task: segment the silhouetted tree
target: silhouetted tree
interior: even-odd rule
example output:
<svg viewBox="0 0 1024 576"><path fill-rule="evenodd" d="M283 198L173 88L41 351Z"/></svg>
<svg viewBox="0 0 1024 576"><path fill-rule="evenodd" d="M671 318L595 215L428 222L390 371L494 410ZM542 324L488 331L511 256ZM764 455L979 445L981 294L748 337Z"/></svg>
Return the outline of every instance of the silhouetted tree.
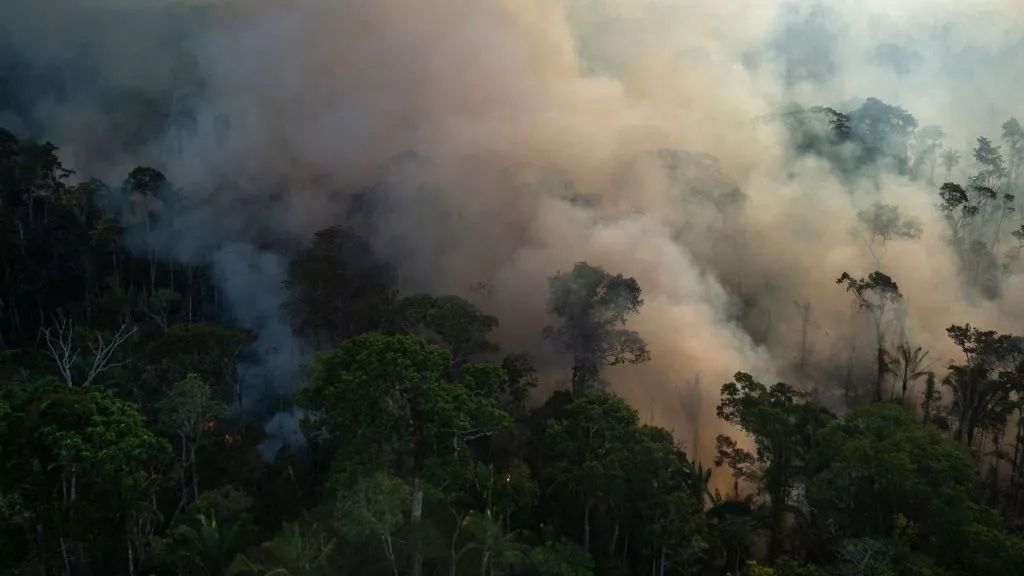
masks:
<svg viewBox="0 0 1024 576"><path fill-rule="evenodd" d="M578 393L593 387L598 383L602 365L635 364L647 361L650 357L646 344L637 332L622 328L628 316L638 312L643 303L640 287L635 279L610 274L602 268L579 262L570 273L560 273L549 279L550 293L547 310L562 320L561 325L545 327L544 334L573 356L572 384L573 391Z"/></svg>
<svg viewBox="0 0 1024 576"><path fill-rule="evenodd" d="M845 272L836 280L837 284L845 285L847 292L852 293L858 308L868 312L873 321L876 338L876 364L875 401L881 401L883 397L882 387L885 375L888 371L887 356L885 348L885 334L886 330L885 317L890 305L896 305L903 299L897 284L887 275L879 271L874 271L866 278L854 278Z"/></svg>

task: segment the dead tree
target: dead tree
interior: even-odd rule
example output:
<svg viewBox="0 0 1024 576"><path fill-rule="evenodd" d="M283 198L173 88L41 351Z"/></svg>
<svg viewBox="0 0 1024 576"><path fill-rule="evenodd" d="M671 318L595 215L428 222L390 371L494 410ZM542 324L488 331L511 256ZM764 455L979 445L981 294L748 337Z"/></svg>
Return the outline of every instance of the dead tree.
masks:
<svg viewBox="0 0 1024 576"><path fill-rule="evenodd" d="M75 386L75 368L78 363L80 352L73 342L74 330L73 321L61 314L56 317L53 327L42 328L42 335L47 345L47 353L55 364L61 376L69 388ZM116 351L137 329L124 321L110 340L105 340L102 334L96 332L95 340L88 342L93 359L82 385L87 387L104 371L124 363L111 361Z"/></svg>

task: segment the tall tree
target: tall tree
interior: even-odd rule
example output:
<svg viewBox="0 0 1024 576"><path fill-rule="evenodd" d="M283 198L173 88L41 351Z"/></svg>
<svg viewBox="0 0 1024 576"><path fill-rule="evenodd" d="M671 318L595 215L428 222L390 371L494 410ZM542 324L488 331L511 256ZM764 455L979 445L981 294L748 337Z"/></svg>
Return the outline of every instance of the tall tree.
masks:
<svg viewBox="0 0 1024 576"><path fill-rule="evenodd" d="M948 183L952 178L952 170L959 164L960 158L960 154L956 151L952 149L945 149L940 156L940 161L945 170L945 179Z"/></svg>
<svg viewBox="0 0 1024 576"><path fill-rule="evenodd" d="M1020 167L1020 163L1024 154L1024 128L1016 118L1010 118L1002 124L1002 137L1007 146L1007 176L1008 184L1011 190L1015 190L1016 178L1017 172Z"/></svg>
<svg viewBox="0 0 1024 576"><path fill-rule="evenodd" d="M144 235L143 240L146 247L149 264L149 288L151 292L156 290L157 258L154 241L152 237L154 227L163 207L162 195L166 194L168 185L166 176L155 168L139 166L132 170L124 184L132 202L133 220L142 222Z"/></svg>
<svg viewBox="0 0 1024 576"><path fill-rule="evenodd" d="M339 457L351 472L379 469L383 465L410 486L409 521L412 530L417 530L423 516L424 481L428 465L436 465L465 451L469 441L488 436L508 425L509 418L485 392L469 389L458 382L450 382L451 354L414 336L389 336L370 333L344 341L336 351L319 356L312 367L309 386L300 393L300 402L312 412L305 426L325 430ZM414 576L421 574L423 558L420 543L410 544L409 569Z"/></svg>
<svg viewBox="0 0 1024 576"><path fill-rule="evenodd" d="M809 507L822 536L830 540L833 546L845 539L874 538L884 542L902 538L919 550L934 554L955 557L966 526L970 521L968 498L973 484L973 465L963 448L942 437L937 429L916 424L912 414L899 406L876 404L857 409L819 431L815 438L810 482L807 493Z"/></svg>
<svg viewBox="0 0 1024 576"><path fill-rule="evenodd" d="M591 389L599 383L601 367L626 363L635 364L649 360L650 356L645 342L637 332L623 328L629 315L637 313L642 305L641 290L635 279L611 274L598 267L582 262L576 264L571 272L557 274L549 279L550 291L548 310L562 321L560 326L549 326L544 329L544 335L573 355L572 390L577 393Z"/></svg>
<svg viewBox="0 0 1024 576"><path fill-rule="evenodd" d="M907 159L910 139L918 124L914 116L901 107L888 104L876 98L867 98L861 107L849 114L851 133L854 140L860 144L860 153L864 162L869 163L887 159L895 163L897 170L905 173L909 167Z"/></svg>
<svg viewBox="0 0 1024 576"><path fill-rule="evenodd" d="M885 374L889 371L886 359L885 340L885 334L887 330L886 315L890 305L896 305L903 299L897 284L887 275L879 271L874 271L866 278L854 278L845 272L837 279L836 283L845 285L847 292L853 294L858 308L868 313L872 319L876 337L876 378L874 395L876 401L881 401L883 397L883 386Z"/></svg>
<svg viewBox="0 0 1024 576"><path fill-rule="evenodd" d="M751 454L726 435L718 435L716 465L727 464L738 478L753 482L767 499L768 511L769 555L773 558L782 552L785 518L796 481L804 472L814 432L829 422L832 416L826 411L806 401L807 395L781 382L768 388L748 374L739 372L732 381L723 385L721 400L715 411L720 418L740 428L753 439L756 449L755 454Z"/></svg>
<svg viewBox="0 0 1024 576"><path fill-rule="evenodd" d="M179 499L178 512L191 502L198 498L200 490L198 473L197 450L205 432L210 428L213 420L227 413L227 407L213 397L210 386L196 374L190 374L176 383L168 395L158 403L159 419L166 430L177 438L179 446Z"/></svg>
<svg viewBox="0 0 1024 576"><path fill-rule="evenodd" d="M895 240L903 240L920 238L922 231L921 221L917 217L903 215L900 211L898 206L875 202L871 207L858 212L857 216L864 228L867 239L867 247L875 262L875 266L880 266L882 255L875 250L880 250L884 253L888 241Z"/></svg>
<svg viewBox="0 0 1024 576"><path fill-rule="evenodd" d="M1012 394L1021 389L1019 366L1022 356L1021 340L1016 337L978 329L966 324L950 326L947 330L949 337L963 352L965 361L961 364L951 363L943 383L953 392L953 402L950 410L956 422L954 438L968 446L973 446L978 428L1002 430L1012 407Z"/></svg>
<svg viewBox="0 0 1024 576"><path fill-rule="evenodd" d="M168 444L145 428L145 422L136 405L116 399L107 392L93 388L70 388L55 379L0 390L0 452L3 462L0 471L0 516L6 516L0 526L0 536L14 538L27 553L34 573L64 573L68 575L111 572L112 565L104 561L115 557L118 568L128 565L129 571L137 570L142 552L148 547L151 533L134 522L152 523L152 516L145 517L140 505L147 505L157 490L156 472L169 452ZM7 521L22 529L9 532ZM8 559L0 559L0 568L7 568Z"/></svg>
<svg viewBox="0 0 1024 576"><path fill-rule="evenodd" d="M901 387L901 402L905 402L908 387L915 381L932 374L923 363L930 352L919 347L912 347L910 343L906 340L897 345L895 359L897 364L893 369L895 375L900 379Z"/></svg>
<svg viewBox="0 0 1024 576"><path fill-rule="evenodd" d="M298 253L289 264L285 286L290 292L284 307L292 317L295 331L313 341L318 348L334 346L341 340L379 327L383 315L394 300L393 275L389 267L377 259L367 241L349 230L338 227L331 227L315 233L311 244Z"/></svg>
<svg viewBox="0 0 1024 576"><path fill-rule="evenodd" d="M397 302L386 315L383 322L384 331L419 336L431 343L446 348L451 352L453 366L456 372L466 361L498 350L498 346L489 339L489 335L499 325L496 317L481 313L471 302L457 296L436 296L422 294L404 298Z"/></svg>
<svg viewBox="0 0 1024 576"><path fill-rule="evenodd" d="M970 179L973 186L983 186L997 191L1003 184L1008 173L1005 161L999 146L993 145L989 139L984 137L977 138L978 145L972 153L975 159L981 167L979 173Z"/></svg>
<svg viewBox="0 0 1024 576"><path fill-rule="evenodd" d="M619 397L603 391L587 391L576 394L558 418L549 422L544 438L546 459L550 462L547 471L546 485L548 491L556 491L571 497L578 503L581 523L580 537L584 550L590 552L593 511L598 504L611 500L618 484L624 480L627 473L626 463L638 431L639 419L637 413Z"/></svg>
<svg viewBox="0 0 1024 576"><path fill-rule="evenodd" d="M923 171L928 170L927 183L933 186L935 170L938 163L938 155L945 133L941 126L929 125L921 128L914 134L915 150L915 157L913 165L915 177L920 178Z"/></svg>

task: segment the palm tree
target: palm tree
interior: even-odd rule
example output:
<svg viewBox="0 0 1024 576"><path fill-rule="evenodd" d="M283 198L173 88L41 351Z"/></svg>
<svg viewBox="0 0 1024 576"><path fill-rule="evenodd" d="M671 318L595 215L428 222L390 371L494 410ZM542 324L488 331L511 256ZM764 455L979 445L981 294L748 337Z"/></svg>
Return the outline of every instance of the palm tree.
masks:
<svg viewBox="0 0 1024 576"><path fill-rule="evenodd" d="M933 410L933 406L941 399L941 393L937 390L934 371L928 371L926 378L925 389L922 394L922 401L921 405L923 414L923 423L927 424L931 423Z"/></svg>
<svg viewBox="0 0 1024 576"><path fill-rule="evenodd" d="M912 348L909 342L905 341L896 346L896 367L890 369L901 381L901 402L904 402L908 387L915 381L928 376L929 372L924 364L929 352L921 347Z"/></svg>
<svg viewBox="0 0 1024 576"><path fill-rule="evenodd" d="M298 523L284 522L281 533L273 539L262 544L261 549L268 556L271 566L265 566L251 560L243 554L238 554L226 573L229 576L240 574L250 574L266 576L305 576L313 573L314 569L321 566L334 549L334 540L328 540L315 523L305 532Z"/></svg>
<svg viewBox="0 0 1024 576"><path fill-rule="evenodd" d="M238 551L244 546L244 528L239 522L222 523L212 514L196 514L198 526L180 525L171 531L171 542L165 553L177 566L179 573L200 576L222 576L229 574L228 570Z"/></svg>

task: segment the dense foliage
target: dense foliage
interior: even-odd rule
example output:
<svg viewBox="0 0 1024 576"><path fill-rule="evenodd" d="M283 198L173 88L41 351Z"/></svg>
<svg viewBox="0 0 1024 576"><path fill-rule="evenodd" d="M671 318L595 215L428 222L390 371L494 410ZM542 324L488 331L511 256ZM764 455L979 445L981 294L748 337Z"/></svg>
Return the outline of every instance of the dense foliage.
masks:
<svg viewBox="0 0 1024 576"><path fill-rule="evenodd" d="M0 131L0 574L186 575L455 574L566 576L597 574L966 575L1023 573L1024 353L1020 338L956 324L947 331L964 356L940 375L923 362L929 351L891 338L888 320L903 300L896 279L879 270L837 279L875 328L868 398L848 394L851 411L838 415L816 404L812 394L784 383L766 385L742 371L722 387L716 415L731 432L717 436L715 469L684 452L670 431L642 423L637 411L604 387L603 367L644 362L651 357L642 335L626 326L644 304L637 280L582 262L550 279L551 326L539 335L568 357L570 390L539 394L537 371L528 355L501 351L491 335L501 321L458 295L398 294L392 272L358 233L337 226L319 232L293 254L284 288L293 329L316 353L297 392L248 397L237 367L252 351L253 335L235 327L206 265L181 263L141 241L159 218L171 218L178 196L170 180L153 168L139 167L116 187L92 180L74 183L51 145L19 140ZM797 151L822 156L840 168L889 168L926 181L959 162L957 153L941 150L942 130L923 127L903 109L872 99L848 114L822 108L787 113ZM999 270L1018 265L1024 231L1012 233L1021 244L1000 255L998 239L1014 200L1024 132L1015 120L1003 125L1009 158L983 137L974 155L982 170L965 186L951 182L936 187L936 202L949 224L949 238L980 295L999 290ZM921 235L921 221L880 203L858 215L876 264L889 241L911 241ZM302 439L268 451L263 423L282 410L301 415ZM1012 453L1002 443L1009 422L1013 441Z"/></svg>

